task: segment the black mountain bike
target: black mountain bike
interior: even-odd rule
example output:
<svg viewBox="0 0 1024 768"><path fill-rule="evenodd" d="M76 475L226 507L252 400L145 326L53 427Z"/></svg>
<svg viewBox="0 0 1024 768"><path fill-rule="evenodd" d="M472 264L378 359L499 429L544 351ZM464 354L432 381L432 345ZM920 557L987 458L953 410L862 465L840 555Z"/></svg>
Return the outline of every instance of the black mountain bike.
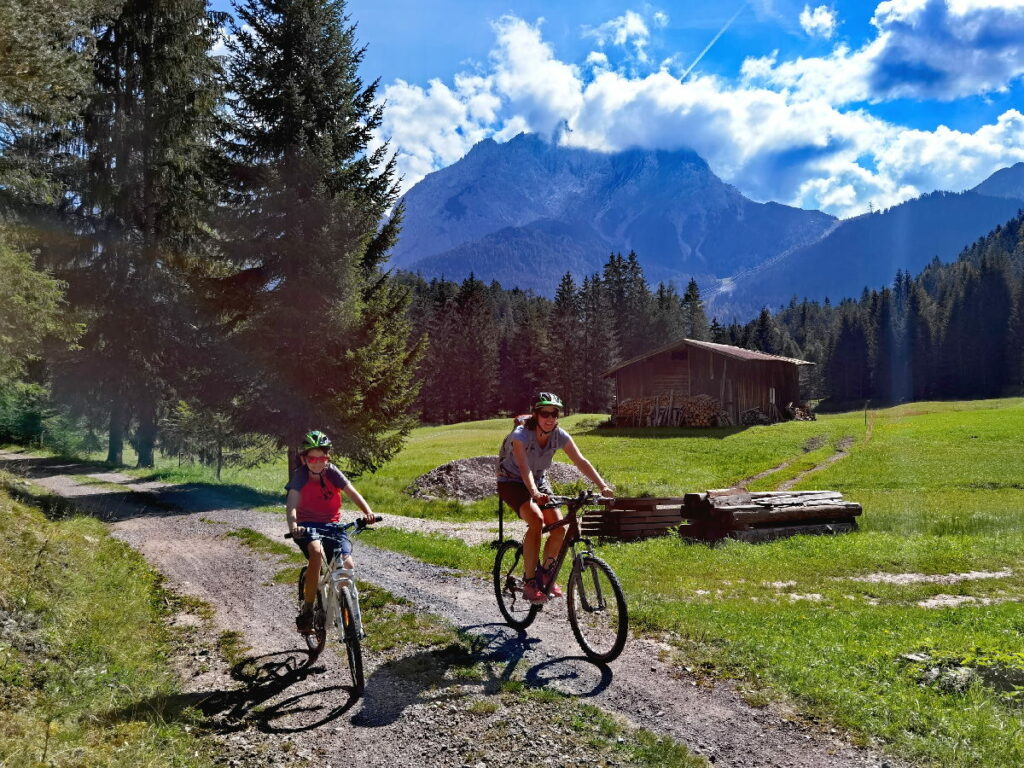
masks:
<svg viewBox="0 0 1024 768"><path fill-rule="evenodd" d="M593 553L590 541L581 536L578 523L585 506L612 501L592 492L582 492L576 497L551 496L544 509L565 505L568 512L563 519L543 527L544 534L564 525L568 528L544 592L550 597L550 587L555 581L570 550L572 563L566 591L568 620L577 641L587 657L594 661L608 663L618 657L623 649L627 638L628 617L626 601L617 577L609 565ZM499 609L508 624L520 631L532 624L542 606L532 604L523 597L523 550L521 542L510 540L499 541L493 571L493 582Z"/></svg>
<svg viewBox="0 0 1024 768"><path fill-rule="evenodd" d="M323 559L314 608L312 631L304 634L310 656L309 663L313 662L324 648L329 626L335 628L339 641L344 647L355 694L361 693L364 686L361 641L364 635L354 573L353 569L343 568L343 559L339 545L330 561ZM310 540L329 539L340 543L342 534L354 529L353 535L361 533L368 525L365 519L361 517L349 524L334 523L329 525L325 533L312 529L307 529ZM298 600L301 607L304 598L304 582L308 566L303 566L298 579ZM382 517L376 515L375 522L381 521ZM288 532L284 538L293 538Z"/></svg>

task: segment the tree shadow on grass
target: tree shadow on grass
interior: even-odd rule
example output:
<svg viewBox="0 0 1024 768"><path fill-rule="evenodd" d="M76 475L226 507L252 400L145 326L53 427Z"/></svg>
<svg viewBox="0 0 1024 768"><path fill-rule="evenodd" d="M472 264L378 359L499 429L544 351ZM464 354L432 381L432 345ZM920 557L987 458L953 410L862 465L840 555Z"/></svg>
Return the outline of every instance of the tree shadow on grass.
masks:
<svg viewBox="0 0 1024 768"><path fill-rule="evenodd" d="M88 514L106 521L129 518L140 515L204 512L222 509L259 507L282 503L282 494L262 492L244 485L195 482L172 485L160 490L134 490L132 484L148 482L158 477L132 478L131 483L106 482L101 485L87 486L88 491L70 498L62 498L56 494L39 494L30 487L16 482L8 484L9 491L22 501L39 506L52 519L59 519L74 514ZM0 458L0 468L30 480L39 480L60 476L83 476L111 472L112 468L104 464L84 463L74 459L25 455L14 458ZM124 485L124 491L111 490L118 485Z"/></svg>
<svg viewBox="0 0 1024 768"><path fill-rule="evenodd" d="M745 425L701 428L689 427L594 427L590 429L573 433L577 436L584 435L590 438L621 438L625 437L655 439L684 438L701 438L724 439L746 431L750 427Z"/></svg>

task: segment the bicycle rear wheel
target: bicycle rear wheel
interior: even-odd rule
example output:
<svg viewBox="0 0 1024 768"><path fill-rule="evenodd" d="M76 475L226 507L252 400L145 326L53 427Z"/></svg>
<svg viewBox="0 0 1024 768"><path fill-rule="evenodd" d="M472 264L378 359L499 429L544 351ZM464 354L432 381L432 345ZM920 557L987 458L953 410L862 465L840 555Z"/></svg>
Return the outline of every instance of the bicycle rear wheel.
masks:
<svg viewBox="0 0 1024 768"><path fill-rule="evenodd" d="M568 619L574 635L587 657L594 661L607 663L618 657L624 647L627 636L628 615L624 595L616 576L610 567L602 559L592 556L583 556L576 559L569 581L567 595Z"/></svg>
<svg viewBox="0 0 1024 768"><path fill-rule="evenodd" d="M345 587L338 591L338 608L336 620L340 637L345 648L349 668L353 685L353 692L356 696L361 693L364 687L364 676L359 631L356 621L355 608L351 591Z"/></svg>
<svg viewBox="0 0 1024 768"><path fill-rule="evenodd" d="M493 582L499 609L508 624L515 629L522 630L531 624L539 611L539 607L528 602L523 596L522 563L523 559L521 543L510 540L504 542L497 552L493 569Z"/></svg>
<svg viewBox="0 0 1024 768"><path fill-rule="evenodd" d="M315 601L312 632L303 634L310 657L310 662L314 661L319 655L325 644L327 631L326 616L321 595L318 589ZM307 565L300 570L298 581L298 603L301 611L304 599L304 582L307 571Z"/></svg>

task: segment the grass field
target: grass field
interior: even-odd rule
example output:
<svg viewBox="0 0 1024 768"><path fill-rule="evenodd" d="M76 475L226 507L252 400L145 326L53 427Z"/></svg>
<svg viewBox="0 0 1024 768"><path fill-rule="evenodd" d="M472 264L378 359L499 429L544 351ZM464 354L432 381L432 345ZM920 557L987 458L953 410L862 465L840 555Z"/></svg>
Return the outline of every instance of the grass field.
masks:
<svg viewBox="0 0 1024 768"><path fill-rule="evenodd" d="M0 489L0 534L7 546L0 562L0 707L3 711L0 733L0 765L11 768L46 766L74 768L81 766L176 766L198 768L214 764L208 749L193 733L201 718L175 705L178 684L169 659L175 639L160 619L167 606L175 606L177 598L162 589L157 576L133 550L109 536L103 523L86 516L50 521L39 510L15 501Z"/></svg>
<svg viewBox="0 0 1024 768"><path fill-rule="evenodd" d="M864 507L860 533L834 538L803 537L766 544L686 545L672 538L600 548L625 584L634 628L663 634L676 649L679 663L714 677L734 677L753 703L778 698L793 702L802 713L846 731L855 741L877 742L923 766L1023 766L1024 603L1024 399L911 404L890 409L821 416L819 420L745 429L686 430L599 429L600 415L578 415L562 420L581 448L622 495L669 495L730 485L788 461L789 466L750 485L766 490L827 458L844 437L852 440L848 456L803 481L796 487L837 489ZM494 500L471 505L410 500L402 491L415 477L451 459L495 453L510 423L502 419L415 430L401 456L377 473L359 478L356 484L378 512L450 519L494 519ZM373 542L433 561L484 573L493 553L442 538L379 530ZM225 475L225 482L250 495L280 503L284 464ZM200 469L161 467L158 476L192 482L212 482Z"/></svg>

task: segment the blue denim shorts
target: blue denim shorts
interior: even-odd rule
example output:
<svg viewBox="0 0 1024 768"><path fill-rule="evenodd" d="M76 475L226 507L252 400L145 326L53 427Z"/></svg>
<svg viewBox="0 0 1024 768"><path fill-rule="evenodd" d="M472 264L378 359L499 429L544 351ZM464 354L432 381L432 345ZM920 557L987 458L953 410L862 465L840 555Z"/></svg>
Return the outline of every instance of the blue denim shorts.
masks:
<svg viewBox="0 0 1024 768"><path fill-rule="evenodd" d="M335 550L340 548L341 556L346 556L352 554L352 543L347 533L340 534L328 532L331 524L308 522L299 522L299 526L308 529L314 529L323 534L330 535L334 538L323 538L321 541L327 562L333 557ZM312 539L308 536L293 539L308 560L309 556L308 546Z"/></svg>

